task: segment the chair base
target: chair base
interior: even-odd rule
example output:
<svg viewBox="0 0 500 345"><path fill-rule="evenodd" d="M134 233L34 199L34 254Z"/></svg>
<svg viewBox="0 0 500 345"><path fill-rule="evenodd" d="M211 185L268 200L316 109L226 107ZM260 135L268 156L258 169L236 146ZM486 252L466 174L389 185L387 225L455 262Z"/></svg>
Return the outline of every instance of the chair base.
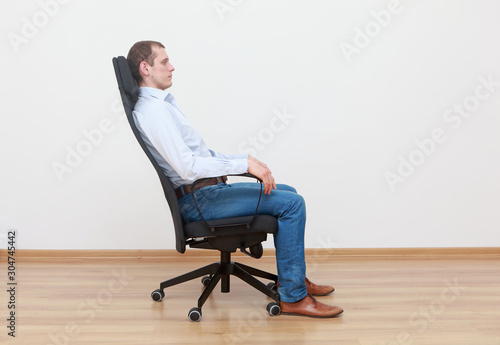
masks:
<svg viewBox="0 0 500 345"><path fill-rule="evenodd" d="M239 263L231 261L231 252L221 252L220 262L211 264L179 276L160 283L160 289L154 291L151 295L155 301L161 301L165 295L163 290L168 287L172 286L204 276L208 275L207 279L203 279L203 284L206 286L198 300L198 307L191 310L196 309L199 313L201 319L201 308L217 285L221 280L221 292L226 293L230 292L230 276L234 275L261 292L279 303L279 295L274 288L277 283L277 275L264 271ZM259 280L255 278L255 276L273 281L273 283L266 285ZM192 320L190 311L190 319L193 321L200 321L198 320Z"/></svg>

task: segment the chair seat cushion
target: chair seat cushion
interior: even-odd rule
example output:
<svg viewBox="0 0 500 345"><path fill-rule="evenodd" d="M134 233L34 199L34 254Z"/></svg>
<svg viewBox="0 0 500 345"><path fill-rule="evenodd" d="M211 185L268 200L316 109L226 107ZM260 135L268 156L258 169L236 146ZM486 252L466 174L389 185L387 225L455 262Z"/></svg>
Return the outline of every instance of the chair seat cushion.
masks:
<svg viewBox="0 0 500 345"><path fill-rule="evenodd" d="M184 225L185 238L209 237L218 236L253 234L254 233L276 233L278 230L278 222L275 217L268 215L258 215L256 216L238 217L221 219L208 221L208 225L202 221L188 223ZM249 227L246 225L250 223Z"/></svg>

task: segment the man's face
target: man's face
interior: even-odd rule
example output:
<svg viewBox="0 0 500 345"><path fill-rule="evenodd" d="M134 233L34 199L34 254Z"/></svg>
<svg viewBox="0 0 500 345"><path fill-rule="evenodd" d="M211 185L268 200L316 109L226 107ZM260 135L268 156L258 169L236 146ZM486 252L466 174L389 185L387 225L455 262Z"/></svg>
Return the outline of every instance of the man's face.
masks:
<svg viewBox="0 0 500 345"><path fill-rule="evenodd" d="M157 47L153 47L153 49L156 53L153 66L146 64L150 75L146 78L148 86L164 90L172 86L172 73L175 69L173 65L170 63L169 58L164 48Z"/></svg>

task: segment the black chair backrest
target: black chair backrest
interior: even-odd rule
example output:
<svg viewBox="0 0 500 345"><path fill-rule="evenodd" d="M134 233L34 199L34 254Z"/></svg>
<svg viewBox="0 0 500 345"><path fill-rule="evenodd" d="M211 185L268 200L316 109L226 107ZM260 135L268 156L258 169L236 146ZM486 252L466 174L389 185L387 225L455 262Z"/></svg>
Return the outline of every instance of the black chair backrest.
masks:
<svg viewBox="0 0 500 345"><path fill-rule="evenodd" d="M152 155L141 136L140 132L136 126L133 116L133 110L138 98L138 92L139 88L137 82L133 77L130 70L127 59L122 56L113 58L113 64L119 88L120 93L128 121L133 132L140 145L155 168L159 178L172 215L176 238L176 250L180 253L184 253L186 249L185 236L184 237L183 223L174 188L172 184Z"/></svg>

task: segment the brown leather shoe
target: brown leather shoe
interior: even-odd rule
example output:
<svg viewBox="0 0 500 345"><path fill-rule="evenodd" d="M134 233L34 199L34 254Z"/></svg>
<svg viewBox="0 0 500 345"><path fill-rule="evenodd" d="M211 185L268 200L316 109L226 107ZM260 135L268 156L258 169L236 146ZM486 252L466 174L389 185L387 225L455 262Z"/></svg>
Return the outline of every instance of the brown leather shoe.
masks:
<svg viewBox="0 0 500 345"><path fill-rule="evenodd" d="M305 281L308 293L314 296L325 296L330 294L334 292L335 288L331 286L321 285L317 285L313 283L307 278L305 278Z"/></svg>
<svg viewBox="0 0 500 345"><path fill-rule="evenodd" d="M314 296L325 296L330 294L334 292L335 291L334 287L330 286L322 285L317 285L313 283L306 277L305 279L305 283L307 288L307 293L308 293ZM277 282L277 288L279 288L279 282Z"/></svg>
<svg viewBox="0 0 500 345"><path fill-rule="evenodd" d="M281 313L287 315L295 315L312 317L319 318L331 318L335 317L339 315L343 312L342 308L335 306L330 306L317 301L314 297L309 294L301 300L297 302L293 303L289 303L280 301Z"/></svg>

